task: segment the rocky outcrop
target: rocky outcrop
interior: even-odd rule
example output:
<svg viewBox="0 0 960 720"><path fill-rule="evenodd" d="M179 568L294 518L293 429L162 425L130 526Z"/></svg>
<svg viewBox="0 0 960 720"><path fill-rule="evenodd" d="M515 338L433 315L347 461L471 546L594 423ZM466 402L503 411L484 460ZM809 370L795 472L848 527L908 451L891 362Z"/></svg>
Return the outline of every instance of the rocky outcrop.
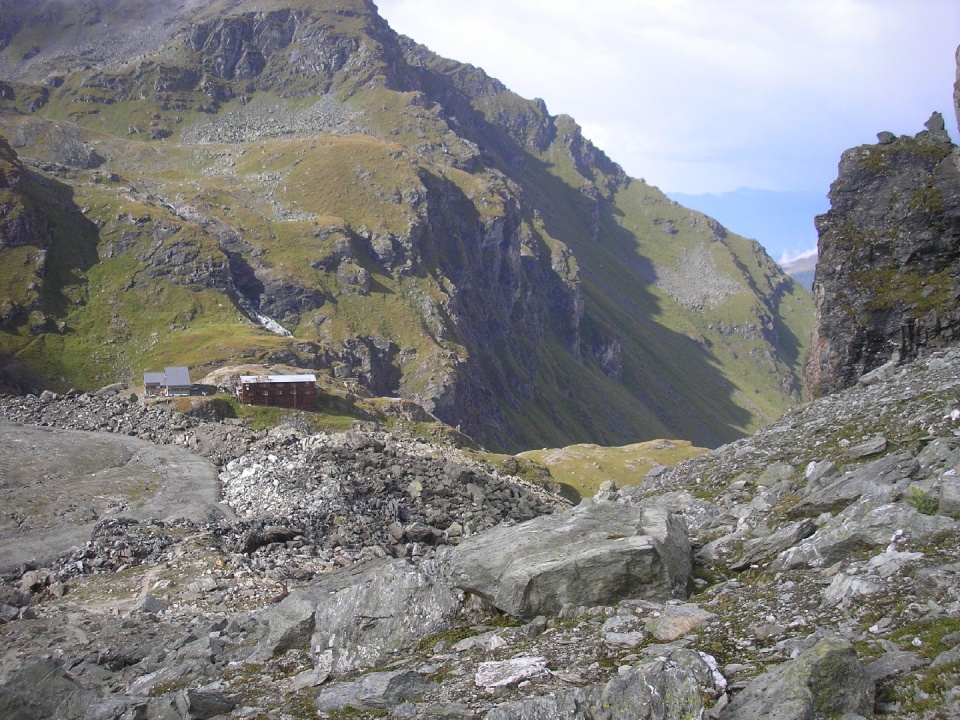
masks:
<svg viewBox="0 0 960 720"><path fill-rule="evenodd" d="M906 361L930 349L960 340L960 151L950 142L941 116L935 113L916 137L880 133L878 145L857 147L842 154L838 177L830 189L831 210L818 218L819 256L814 285L817 321L805 371L808 394L814 397L851 386L859 377L891 360Z"/></svg>
<svg viewBox="0 0 960 720"><path fill-rule="evenodd" d="M102 165L106 160L92 146L84 141L83 134L79 127L68 124L61 125L38 121L29 121L20 125L11 139L11 146L20 149L34 149L39 145L45 148L48 161L57 165L81 169L94 169Z"/></svg>
<svg viewBox="0 0 960 720"><path fill-rule="evenodd" d="M89 707L96 701L96 695L85 688L67 673L59 663L49 658L25 667L14 675L0 690L0 714L10 720L31 720L47 717L57 717L66 720L84 720Z"/></svg>
<svg viewBox="0 0 960 720"><path fill-rule="evenodd" d="M720 714L720 720L812 720L819 717L843 715L847 713L866 716L873 715L875 685L867 675L850 643L834 636L827 636L801 653L798 657L753 679Z"/></svg>
<svg viewBox="0 0 960 720"><path fill-rule="evenodd" d="M725 683L705 658L690 650L675 650L665 657L657 659L620 674L605 684L507 703L497 706L484 717L488 720L537 720L541 718L568 718L572 720L601 720L607 718L630 718L634 720L674 720L678 718L702 717L705 711L705 698L709 701L724 693Z"/></svg>
<svg viewBox="0 0 960 720"><path fill-rule="evenodd" d="M299 20L297 14L289 11L252 13L239 17L196 24L186 42L192 50L205 56L205 64L214 77L227 79L255 77L262 72L269 56L287 47L293 39Z"/></svg>
<svg viewBox="0 0 960 720"><path fill-rule="evenodd" d="M649 473L640 486L612 489L573 510L518 522L540 491L515 478L501 478L458 450L392 434L356 430L336 436L285 429L259 434L232 422L206 421L119 398L114 387L92 396L6 398L0 404L3 415L45 424L51 452L58 426L96 428L195 448L221 465L224 497L238 517L204 521L110 519L99 524L88 542L45 567L19 566L0 576L0 619L9 660L0 665L0 701L5 709L41 708L38 713L87 720L126 717L194 719L291 712L469 718L738 718L886 717L895 720L923 720L933 709L948 717L960 714L960 658L957 494L960 352L952 348L890 369L854 387L795 409L763 431L678 466ZM616 549L675 534L673 545L687 547L677 567L695 550L689 596L654 593L613 556ZM523 620L512 619L491 605L516 596L525 567L539 598ZM493 567L468 587L462 580L466 566ZM103 622L106 602L116 621ZM45 470L43 485L58 482Z"/></svg>
<svg viewBox="0 0 960 720"><path fill-rule="evenodd" d="M635 508L609 503L585 503L565 513L536 519L515 527L502 527L463 541L450 556L453 581L464 590L477 594L508 615L523 618L557 614L566 606L611 605L625 598L665 599L685 597L691 570L689 545L684 527L674 516L657 507Z"/></svg>
<svg viewBox="0 0 960 720"><path fill-rule="evenodd" d="M4 248L31 245L45 251L50 245L50 222L38 212L24 194L29 181L26 176L26 171L16 152L7 140L0 136L0 251Z"/></svg>
<svg viewBox="0 0 960 720"><path fill-rule="evenodd" d="M308 651L313 655L314 662L329 672L340 674L384 664L394 653L414 645L422 638L449 629L459 609L460 599L457 594L422 569L405 560L385 560L359 566L351 571L335 573L303 590L294 591L275 607L268 610L261 619L265 626L265 635L257 648L264 660L293 649Z"/></svg>

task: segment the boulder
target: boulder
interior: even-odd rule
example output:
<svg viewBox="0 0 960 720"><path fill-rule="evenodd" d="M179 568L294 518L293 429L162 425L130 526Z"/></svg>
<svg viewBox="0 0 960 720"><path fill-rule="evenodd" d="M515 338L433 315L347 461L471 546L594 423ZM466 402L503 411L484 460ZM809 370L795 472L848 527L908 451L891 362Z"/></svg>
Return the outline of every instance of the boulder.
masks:
<svg viewBox="0 0 960 720"><path fill-rule="evenodd" d="M621 607L621 612L607 620L604 624L602 629L604 642L609 645L629 647L635 647L641 645L648 634L644 631L641 619L632 613L623 613Z"/></svg>
<svg viewBox="0 0 960 720"><path fill-rule="evenodd" d="M868 572L874 572L881 578L886 579L900 572L906 567L923 557L923 553L898 551L893 547L888 547L885 551L869 559L864 568Z"/></svg>
<svg viewBox="0 0 960 720"><path fill-rule="evenodd" d="M726 682L716 669L712 658L690 650L681 649L637 668L623 667L620 673L604 684L558 692L553 694L506 703L492 709L486 716L486 720L542 720L548 718L564 718L570 720L604 720L613 719L648 720L668 720L704 717L704 698L716 698L726 690Z"/></svg>
<svg viewBox="0 0 960 720"><path fill-rule="evenodd" d="M96 695L78 684L56 661L48 659L26 666L14 674L0 689L0 716L6 720L44 720L48 718L58 718L68 720L83 718L87 708L95 702Z"/></svg>
<svg viewBox="0 0 960 720"><path fill-rule="evenodd" d="M796 471L794 467L785 463L773 463L765 468L756 481L756 484L762 486L772 486L779 482L793 477Z"/></svg>
<svg viewBox="0 0 960 720"><path fill-rule="evenodd" d="M423 695L435 687L433 683L412 670L400 670L396 671L369 673L352 682L338 683L321 691L315 704L319 711L337 710L348 706L358 709L390 709L401 703Z"/></svg>
<svg viewBox="0 0 960 720"><path fill-rule="evenodd" d="M915 669L929 665L930 661L916 652L897 650L886 653L882 656L866 665L865 670L868 677L875 683L883 683Z"/></svg>
<svg viewBox="0 0 960 720"><path fill-rule="evenodd" d="M679 605L666 605L658 617L647 620L646 627L659 642L671 642L700 627L717 616L693 604L683 604Z"/></svg>
<svg viewBox="0 0 960 720"><path fill-rule="evenodd" d="M544 657L534 656L521 656L503 661L490 661L480 663L475 676L475 684L489 691L499 688L515 686L524 681L548 677L547 661Z"/></svg>
<svg viewBox="0 0 960 720"><path fill-rule="evenodd" d="M822 593L824 607L839 606L846 609L865 596L877 594L883 590L883 585L875 579L867 577L850 576L843 573L838 573L830 584Z"/></svg>
<svg viewBox="0 0 960 720"><path fill-rule="evenodd" d="M846 453L851 458L857 459L879 454L885 450L888 442L886 438L879 436L847 448Z"/></svg>
<svg viewBox="0 0 960 720"><path fill-rule="evenodd" d="M841 509L864 497L871 497L880 502L889 502L897 499L903 491L897 485L913 476L919 467L915 458L911 455L893 455L866 464L844 475L835 481L810 493L793 506L789 511L791 517L813 516Z"/></svg>
<svg viewBox="0 0 960 720"><path fill-rule="evenodd" d="M957 447L955 438L948 438L940 437L934 439L924 447L917 457L918 462L922 468L952 466L951 460L960 459L956 457Z"/></svg>
<svg viewBox="0 0 960 720"><path fill-rule="evenodd" d="M852 645L838 636L828 635L818 641L794 659L773 668L750 681L720 713L719 720L813 720L820 717L833 717L848 713L857 713L867 716L872 715L875 689L874 685L865 672Z"/></svg>
<svg viewBox="0 0 960 720"><path fill-rule="evenodd" d="M485 716L485 720L545 720L549 718L564 718L568 720L591 720L592 716L589 712L584 691L577 689L548 695L531 697L526 699L503 704L490 710Z"/></svg>
<svg viewBox="0 0 960 720"><path fill-rule="evenodd" d="M918 570L914 573L917 593L920 597L933 598L945 592L949 592L954 588L960 587L960 562L929 567Z"/></svg>
<svg viewBox="0 0 960 720"><path fill-rule="evenodd" d="M222 693L211 690L183 690L176 694L175 703L182 716L191 720L209 720L213 718L228 715L234 708L236 704Z"/></svg>
<svg viewBox="0 0 960 720"><path fill-rule="evenodd" d="M607 502L585 503L566 512L537 518L515 526L500 526L485 533L468 538L449 554L452 579L457 587L478 595L511 616L530 618L540 615L557 615L564 605L585 606L610 605L627 598L663 599L684 598L691 571L690 545L683 522L667 511L651 506L631 506Z"/></svg>
<svg viewBox="0 0 960 720"><path fill-rule="evenodd" d="M954 470L944 475L940 478L939 504L938 514L957 519L960 519L960 476Z"/></svg>
<svg viewBox="0 0 960 720"><path fill-rule="evenodd" d="M816 529L815 523L808 518L785 526L771 534L764 537L751 540L746 543L744 554L730 565L730 569L737 571L745 570L755 564L759 564L768 560L813 534Z"/></svg>
<svg viewBox="0 0 960 720"><path fill-rule="evenodd" d="M380 665L392 652L415 645L423 638L449 628L460 605L459 595L435 577L406 560L378 560L329 574L311 586L293 591L280 603L266 610L262 617L263 631L256 655L264 660L290 649L310 649L316 660L325 662L329 653L330 670L335 674Z"/></svg>
<svg viewBox="0 0 960 720"><path fill-rule="evenodd" d="M775 571L800 567L823 567L848 558L851 552L880 545L887 545L898 530L912 538L924 538L956 527L956 521L946 517L925 515L902 503L878 505L875 500L868 498L853 504L828 522L809 538L782 553L771 562L769 570Z"/></svg>

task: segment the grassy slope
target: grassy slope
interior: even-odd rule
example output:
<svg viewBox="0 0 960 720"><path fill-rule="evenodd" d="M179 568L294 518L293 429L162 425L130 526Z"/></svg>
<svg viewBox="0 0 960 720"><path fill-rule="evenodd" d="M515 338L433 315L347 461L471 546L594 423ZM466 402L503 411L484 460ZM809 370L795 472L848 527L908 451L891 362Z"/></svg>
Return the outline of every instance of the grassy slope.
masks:
<svg viewBox="0 0 960 720"><path fill-rule="evenodd" d="M368 295L340 294L335 273L310 265L326 258L357 229L364 234L407 233L416 219L407 204L386 200L419 185L417 164L401 157L402 147L365 136L311 140L276 140L239 147L154 145L99 138L110 149L111 167L123 177L120 184L93 183L93 173L76 174L76 204L84 206L95 236L84 239L64 217L54 218L58 233L51 256L58 266L86 268L50 284L51 293L72 295L55 313L67 322L67 333L32 342L25 332L3 335L3 349L20 351L46 375L65 385L90 388L116 379L135 380L142 368L177 361L204 369L239 358L250 359L286 344L281 338L262 331L243 318L226 295L213 289L198 291L144 274L144 262L159 252L152 231L159 226L180 228L162 244L186 243L215 259L219 253L215 240L202 228L176 217L165 206L166 202L202 208L207 215L235 225L259 248L260 260L279 275L290 277L335 299L292 328L300 340L338 341L360 334L375 334L417 351L417 362L410 367L412 392L430 379L422 371L441 350L417 309L422 297L442 298L436 282L428 277L398 278L387 274L358 248L354 248L358 264L368 267L374 280ZM4 287L21 295L29 278L32 255L27 249L3 250ZM122 255L82 263L69 256L71 247L107 247L133 234L136 240ZM275 178L277 204L303 210L307 219L279 220L265 197L265 177ZM215 165L225 152L236 162ZM468 176L457 178L465 185L471 184Z"/></svg>
<svg viewBox="0 0 960 720"><path fill-rule="evenodd" d="M639 484L648 471L658 465L673 466L685 460L706 453L705 449L696 447L685 441L656 440L616 447L602 447L592 444L578 444L559 448L536 450L521 453L519 457L531 460L549 469L551 476L558 482L570 485L583 497L592 497L604 481L613 480L619 488Z"/></svg>
<svg viewBox="0 0 960 720"><path fill-rule="evenodd" d="M593 242L582 211L567 202L573 175L561 153L555 162L533 167L531 180L548 189L541 201L552 214L535 228L548 247L560 239L576 253L587 303L587 323L603 329L615 328L625 340L624 388L606 377L589 355L577 362L557 339L544 345L536 399L518 410L515 400L505 405L518 430L516 447L565 444L570 438L591 438L615 444L637 437L693 437L711 443L728 440L782 410L788 400L769 394L747 348L739 367L709 325L709 318L685 312L653 285L637 283L658 263L669 262L681 248L642 240L657 233L648 216L651 203L662 202L656 190L635 181L615 198L621 219L603 218L603 242ZM226 149L124 144L117 167L130 185L164 183L163 196L218 208L225 219L238 220L277 271L338 297L316 313L323 316L324 336L316 336L316 318L304 318L296 329L299 339L339 340L360 333L373 333L418 350L420 363L408 371L417 378L410 391L430 381L422 366L441 351L412 302L419 292L442 298L439 288L426 277L403 282L420 284L416 292L372 266L376 290L367 296L337 294L336 278L308 266L331 252L337 234L315 238L317 228L363 228L364 232L404 233L415 221L407 205L382 201L417 184L416 167L398 146L365 137L314 140L274 140L246 146L233 167L220 173L211 170L212 156ZM92 283L87 306L69 310L68 326L78 332L36 343L24 355L67 384L93 386L116 378L135 379L141 367L170 356L206 367L278 347L282 341L251 326L215 291L194 292L157 280L148 288L124 291L135 264L130 257L105 260L84 280ZM162 218L155 204L137 205L111 187L82 183L78 192L105 240L122 231L112 219L122 216ZM312 220L277 221L262 199L264 174L275 177L276 195L283 206L308 211ZM728 322L748 320L751 314L729 302L715 314ZM474 196L484 187L475 177L453 170L446 172ZM666 202L656 209L661 217L675 213L678 224L690 215ZM702 337L712 334L717 357L704 353ZM199 231L192 241L205 246L212 242ZM104 328L110 328L111 342L100 343ZM734 371L722 370L720 364L733 360ZM494 203L476 203L488 210ZM231 340L217 341L218 332Z"/></svg>
<svg viewBox="0 0 960 720"><path fill-rule="evenodd" d="M472 174L428 164L422 152L436 158L438 146L462 151L439 112L416 93L399 93L369 79L384 68L376 63L338 86L337 96L362 114L365 125L389 142L368 136L263 141L239 147L146 142L143 131L126 138L130 125L160 125L175 134L201 116L202 95L111 101L110 93L71 77L41 116L78 122L108 135L92 135L122 183L94 185L91 173L75 172L76 202L97 227L92 243L107 246L133 232L133 248L95 264L69 257L72 241L90 250L89 227L80 234L61 216L50 288L58 299L50 311L67 324L67 332L30 343L24 332L0 337L1 349L18 349L64 383L88 388L116 378L129 379L168 358L208 367L239 359L254 359L288 343L246 322L222 292L192 289L144 275L139 268L156 248L150 231L131 226L128 218L139 217L180 228L168 242L184 242L215 260L219 251L208 230L182 222L163 204L194 205L222 223L235 223L271 270L331 299L291 327L298 339L335 343L354 335L378 335L417 352L404 369L404 393L413 394L431 384L455 356L466 359L467 349L424 314L424 307L436 308L447 294L434 257L417 276L388 275L362 247L353 247L353 262L370 272L373 287L368 295L341 293L336 275L318 263L347 241L408 233L420 220L411 206L423 192L423 168L458 187L481 222L497 216L503 204L492 188L498 180L481 168ZM534 397L503 396L500 404L514 426L516 447L562 445L576 438L619 444L640 437L689 437L707 445L729 440L779 414L791 401L762 355L765 346L748 338L726 336L717 328L750 324L758 315L755 301L744 292L700 313L681 308L654 282L659 270L680 263L682 252L705 244L704 227L691 228L691 215L642 182L617 183L598 170L591 180L601 191L599 228L592 227L592 203L579 192L585 182L562 142L574 129L559 118L559 137L543 154L527 150L522 184L530 206L524 209L524 227L541 247L543 262L566 265L569 282L579 278L587 309L581 331L586 342L623 340L623 384L608 379L587 346L579 359L570 353L560 317L537 349L539 360ZM757 261L747 241L732 236L708 247L715 267L764 292L772 270ZM779 351L787 364L797 367L812 316L808 299L792 291L780 297ZM263 81L285 87L286 99L263 91L258 95L292 108L310 105L309 90L278 64L267 69ZM498 114L543 116L534 105L510 94L476 97L476 109L493 123ZM375 55L363 16L325 14L328 31L356 37ZM151 76L161 64L191 61L182 45L172 44L158 60L121 69L116 77ZM24 257L10 261L6 286L22 288ZM516 150L490 143L492 155L504 158ZM665 236L662 223L672 221L678 232ZM516 359L491 357L483 362L512 364Z"/></svg>
<svg viewBox="0 0 960 720"><path fill-rule="evenodd" d="M653 283L657 269L679 263L683 250L708 243L704 222L691 229L691 213L641 181L631 181L601 201L600 238L595 241L572 191L584 182L561 142L555 142L537 163L530 163L528 186L548 189L538 200L546 207L547 230L573 249L582 274L588 321L625 339L623 385L600 387L599 417L604 417L603 403L640 437L692 437L709 444L730 440L779 415L793 400L778 384L769 367L762 367L756 358L765 345L743 338L729 339L718 332L717 325L743 325L757 321L756 300L746 293L732 297L719 306L700 312L684 310ZM754 260L752 242L730 235L725 242L709 245L719 270L769 293L769 276L776 270L768 260L760 265ZM778 328L782 341L778 350L795 371L805 348L812 316L809 297L792 287L779 301L786 324ZM622 407L635 408L638 400L653 415L645 417ZM659 228L669 220L678 232L669 237ZM569 378L584 376L584 367L568 368ZM617 442L614 432L606 440Z"/></svg>

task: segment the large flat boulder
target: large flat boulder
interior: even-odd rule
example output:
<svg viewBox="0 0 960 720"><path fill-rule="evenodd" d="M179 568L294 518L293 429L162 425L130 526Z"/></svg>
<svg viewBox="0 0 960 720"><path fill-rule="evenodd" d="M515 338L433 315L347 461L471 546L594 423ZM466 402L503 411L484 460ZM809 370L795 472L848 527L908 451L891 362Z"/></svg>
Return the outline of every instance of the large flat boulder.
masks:
<svg viewBox="0 0 960 720"><path fill-rule="evenodd" d="M531 618L540 615L557 615L566 603L581 606L611 605L628 597L661 600L686 597L687 584L691 574L691 552L685 525L681 519L661 508L650 506L631 506L610 502L584 503L566 512L537 518L515 526L502 526L465 540L450 553L451 576L457 587L480 596L504 612L516 617Z"/></svg>
<svg viewBox="0 0 960 720"><path fill-rule="evenodd" d="M280 603L264 612L262 619L264 629L258 648L258 656L264 660L290 649L310 650L318 662L336 674L379 665L396 651L414 646L425 637L449 628L460 605L459 595L440 580L406 560L384 560L367 563L327 575L311 586L293 591Z"/></svg>

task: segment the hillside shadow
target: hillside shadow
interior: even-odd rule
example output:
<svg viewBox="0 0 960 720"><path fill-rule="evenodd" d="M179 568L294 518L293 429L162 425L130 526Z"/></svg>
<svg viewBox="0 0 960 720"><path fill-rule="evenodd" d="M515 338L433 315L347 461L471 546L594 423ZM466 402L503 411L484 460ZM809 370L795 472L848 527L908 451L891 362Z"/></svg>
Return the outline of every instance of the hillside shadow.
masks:
<svg viewBox="0 0 960 720"><path fill-rule="evenodd" d="M43 306L46 313L57 318L65 318L76 306L77 300L68 294L67 288L80 288L86 285L85 273L100 261L98 247L100 238L98 226L87 218L75 202L73 188L53 178L31 171L26 171L27 189L25 193L32 210L42 217L48 218L50 243L43 264Z"/></svg>
<svg viewBox="0 0 960 720"><path fill-rule="evenodd" d="M637 240L617 222L622 213L587 180L579 189L561 180L529 145L557 143L556 119L545 118L546 126L531 130L537 112L532 105L515 110L506 100L497 124L488 121L457 83L472 81L456 75L472 71L461 66L424 64L417 68L424 92L440 107L443 117L454 131L477 146L481 164L499 170L523 187L522 213L528 227L543 229L533 235L542 274L560 278L551 266L562 261L549 246L550 237L569 247L578 266L586 320L594 325L591 337L571 337L571 314L578 311L560 286L549 288L549 326L560 335L582 372L564 388L544 365L543 346L536 347L538 381L557 385L556 402L571 405L567 417L578 414L591 390L582 386L611 387L607 382L618 375L616 361L603 365L602 353L616 355L618 339L622 344L619 376L612 392L623 391L658 417L668 433L704 446L716 446L743 436L755 417L734 400L739 389L721 372L719 360L707 343L673 330L656 319L668 310L649 288L659 279L653 263L639 253ZM610 424L621 424L615 432L596 432L598 423L587 416L565 421L562 412L553 411L546 416L566 433L568 442L601 441L611 444L651 439L641 428L629 427L620 419L609 417ZM482 347L480 353L491 361L479 363L485 370L503 363L491 362L502 348ZM510 397L524 397L516 386L520 378L502 378ZM516 445L516 436L503 439L507 445ZM476 221L469 211L463 221Z"/></svg>
<svg viewBox="0 0 960 720"><path fill-rule="evenodd" d="M666 311L660 298L648 289L659 280L654 263L639 253L636 237L617 222L623 213L603 196L586 196L551 173L549 163L528 154L526 164L528 198L539 188L540 219L546 232L569 247L578 261L585 298L585 319L602 326L600 341L581 349L588 356L616 337L637 339L624 345L622 387L652 410L675 436L712 448L743 436L754 415L734 401L738 388L719 370L720 360L707 344L668 327L655 319ZM570 217L570 209L578 207L580 218L593 218L592 225Z"/></svg>

